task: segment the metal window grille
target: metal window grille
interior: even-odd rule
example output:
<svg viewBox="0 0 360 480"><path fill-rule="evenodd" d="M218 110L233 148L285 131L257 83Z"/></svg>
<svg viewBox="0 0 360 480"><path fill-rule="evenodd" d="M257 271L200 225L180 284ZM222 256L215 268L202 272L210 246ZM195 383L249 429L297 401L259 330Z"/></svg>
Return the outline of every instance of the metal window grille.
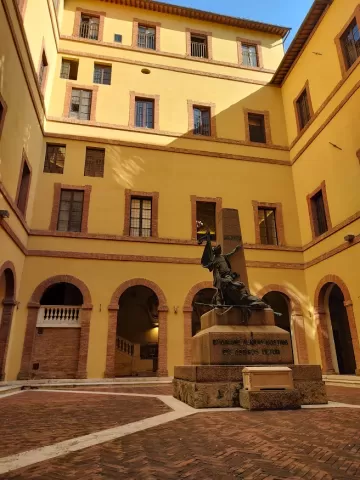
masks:
<svg viewBox="0 0 360 480"><path fill-rule="evenodd" d="M62 174L64 168L66 145L50 144L46 144L46 153L43 171L47 173L57 173Z"/></svg>
<svg viewBox="0 0 360 480"><path fill-rule="evenodd" d="M207 231L210 231L211 240L216 241L216 202L208 202L196 201L196 219L197 225L200 225L197 230L197 237L198 239L206 234Z"/></svg>
<svg viewBox="0 0 360 480"><path fill-rule="evenodd" d="M194 129L193 134L197 135L211 136L211 123L210 119L211 115L210 112L210 108L206 107L193 107L194 121Z"/></svg>
<svg viewBox="0 0 360 480"><path fill-rule="evenodd" d="M39 73L39 83L42 87L45 76L46 70L48 66L47 58L46 57L45 52L43 52L41 62Z"/></svg>
<svg viewBox="0 0 360 480"><path fill-rule="evenodd" d="M268 208L259 208L258 213L260 233L260 238L261 244L270 245L278 245L278 239L276 223L276 209Z"/></svg>
<svg viewBox="0 0 360 480"><path fill-rule="evenodd" d="M86 148L86 152L84 172L84 176L99 177L104 177L104 167L105 153L105 149Z"/></svg>
<svg viewBox="0 0 360 480"><path fill-rule="evenodd" d="M79 36L82 38L86 38L94 40L98 40L99 32L99 17L93 17L85 15L81 15L81 19L79 31Z"/></svg>
<svg viewBox="0 0 360 480"><path fill-rule="evenodd" d="M208 52L207 37L191 35L191 56L194 57L204 58L208 58Z"/></svg>
<svg viewBox="0 0 360 480"><path fill-rule="evenodd" d="M135 123L136 127L154 128L154 100L139 99L135 99Z"/></svg>
<svg viewBox="0 0 360 480"><path fill-rule="evenodd" d="M83 207L84 192L77 190L68 190L62 189L61 192L60 204L57 229L59 231L80 232L81 230Z"/></svg>
<svg viewBox="0 0 360 480"><path fill-rule="evenodd" d="M20 211L25 215L25 210L28 194L28 193L30 186L30 177L31 175L29 167L26 161L25 161L23 165L23 167L21 175L21 180L19 192L17 201L17 205Z"/></svg>
<svg viewBox="0 0 360 480"><path fill-rule="evenodd" d="M151 27L141 26L139 24L138 31L138 47L143 48L156 50L156 29Z"/></svg>
<svg viewBox="0 0 360 480"><path fill-rule="evenodd" d="M95 64L94 69L93 83L101 84L110 85L111 81L112 67L110 66L101 65Z"/></svg>
<svg viewBox="0 0 360 480"><path fill-rule="evenodd" d="M250 141L260 143L266 143L266 138L265 119L264 115L260 114L250 114L249 112L248 116L249 132Z"/></svg>
<svg viewBox="0 0 360 480"><path fill-rule="evenodd" d="M75 80L77 80L78 66L78 61L69 60L65 59L62 59L60 78Z"/></svg>
<svg viewBox="0 0 360 480"><path fill-rule="evenodd" d="M297 101L297 105L298 115L300 127L301 129L305 127L310 120L311 117L310 112L307 94L307 93L306 89L300 96Z"/></svg>
<svg viewBox="0 0 360 480"><path fill-rule="evenodd" d="M350 68L355 62L360 55L360 35L359 28L355 18L349 27L341 38L341 42L344 55L347 67Z"/></svg>
<svg viewBox="0 0 360 480"><path fill-rule="evenodd" d="M257 48L255 45L246 44L242 44L242 61L243 65L253 67L258 67L259 65L258 61Z"/></svg>
<svg viewBox="0 0 360 480"><path fill-rule="evenodd" d="M152 213L152 200L148 198L136 198L132 197L131 200L130 225L130 236L143 237L150 237L152 233L151 231Z"/></svg>
<svg viewBox="0 0 360 480"><path fill-rule="evenodd" d="M72 94L69 117L85 120L89 120L90 118L91 108L92 92L87 90L83 90L72 88Z"/></svg>
<svg viewBox="0 0 360 480"><path fill-rule="evenodd" d="M311 200L313 219L315 230L316 235L318 236L326 232L328 229L324 201L322 191L320 191L312 197Z"/></svg>

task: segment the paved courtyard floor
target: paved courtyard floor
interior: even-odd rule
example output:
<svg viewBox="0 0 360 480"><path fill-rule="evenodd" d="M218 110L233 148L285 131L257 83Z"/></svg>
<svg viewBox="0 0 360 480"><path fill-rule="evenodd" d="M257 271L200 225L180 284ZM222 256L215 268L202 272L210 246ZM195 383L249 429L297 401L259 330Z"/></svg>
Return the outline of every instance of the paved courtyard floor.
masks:
<svg viewBox="0 0 360 480"><path fill-rule="evenodd" d="M360 388L327 387L330 404L324 408L304 408L298 411L264 412L249 412L239 409L198 411L191 408L172 398L171 385L139 386L78 387L67 390L27 390L0 398L0 479L87 480L127 479L131 480L194 479L295 480L299 479L334 480L360 479Z"/></svg>

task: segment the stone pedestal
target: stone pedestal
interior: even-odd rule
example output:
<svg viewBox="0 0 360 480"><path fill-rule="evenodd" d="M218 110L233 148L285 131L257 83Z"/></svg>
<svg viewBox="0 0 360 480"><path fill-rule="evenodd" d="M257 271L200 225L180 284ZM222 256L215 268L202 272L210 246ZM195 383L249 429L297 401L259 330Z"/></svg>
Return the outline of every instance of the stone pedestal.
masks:
<svg viewBox="0 0 360 480"><path fill-rule="evenodd" d="M296 389L278 391L274 390L262 391L249 391L241 388L239 397L241 407L250 410L280 410L299 409L301 405L300 393Z"/></svg>

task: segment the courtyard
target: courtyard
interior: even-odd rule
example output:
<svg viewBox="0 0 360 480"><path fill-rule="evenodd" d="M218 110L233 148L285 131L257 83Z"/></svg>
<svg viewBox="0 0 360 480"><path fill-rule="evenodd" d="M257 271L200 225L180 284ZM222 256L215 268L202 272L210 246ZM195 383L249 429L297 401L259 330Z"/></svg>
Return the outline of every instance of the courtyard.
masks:
<svg viewBox="0 0 360 480"><path fill-rule="evenodd" d="M325 407L304 407L299 411L249 412L241 409L195 410L173 398L171 384L146 384L133 386L84 386L52 390L38 389L24 390L0 397L0 479L85 479L89 480L110 479L159 480L164 479L220 479L268 480L291 479L342 480L360 478L360 388L338 387L327 387L329 405Z"/></svg>

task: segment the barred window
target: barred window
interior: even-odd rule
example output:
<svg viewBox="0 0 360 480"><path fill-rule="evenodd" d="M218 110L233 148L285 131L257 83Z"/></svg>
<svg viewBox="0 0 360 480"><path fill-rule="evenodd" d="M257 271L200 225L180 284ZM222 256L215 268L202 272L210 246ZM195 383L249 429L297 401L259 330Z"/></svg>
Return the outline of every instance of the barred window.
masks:
<svg viewBox="0 0 360 480"><path fill-rule="evenodd" d="M194 106L193 108L194 122L194 127L193 134L198 135L211 136L211 120L210 122L211 114L210 107L206 107Z"/></svg>
<svg viewBox="0 0 360 480"><path fill-rule="evenodd" d="M59 212L57 229L58 231L77 232L81 232L82 216L83 212L83 208L84 192L79 190L70 190L62 189L61 191Z"/></svg>
<svg viewBox="0 0 360 480"><path fill-rule="evenodd" d="M79 37L83 38L87 38L93 40L98 40L99 34L99 28L100 18L82 14L81 16L81 20L79 30Z"/></svg>
<svg viewBox="0 0 360 480"><path fill-rule="evenodd" d="M255 114L249 113L248 115L249 135L250 141L260 143L266 143L266 138L265 119L264 115L260 114Z"/></svg>
<svg viewBox="0 0 360 480"><path fill-rule="evenodd" d="M256 45L242 43L241 48L242 46L242 64L246 66L254 67L258 67L259 65Z"/></svg>
<svg viewBox="0 0 360 480"><path fill-rule="evenodd" d="M346 66L349 69L355 62L360 55L360 35L359 28L355 18L350 25L341 38L341 44L345 60Z"/></svg>
<svg viewBox="0 0 360 480"><path fill-rule="evenodd" d="M311 119L311 115L309 105L308 95L307 94L307 90L305 89L296 102L297 111L300 129L303 129Z"/></svg>
<svg viewBox="0 0 360 480"><path fill-rule="evenodd" d="M191 34L190 43L191 41L191 56L194 57L204 58L208 58L208 43L207 36L204 36L195 34Z"/></svg>
<svg viewBox="0 0 360 480"><path fill-rule="evenodd" d="M152 215L152 202L151 198L140 198L132 197L131 200L130 225L130 236L143 237L150 237L152 233L151 229Z"/></svg>
<svg viewBox="0 0 360 480"><path fill-rule="evenodd" d="M48 173L57 173L62 174L64 169L66 146L57 144L46 144L46 153L43 172Z"/></svg>
<svg viewBox="0 0 360 480"><path fill-rule="evenodd" d="M278 238L276 222L276 208L259 208L258 213L260 233L260 238L261 244L270 245L278 245Z"/></svg>
<svg viewBox="0 0 360 480"><path fill-rule="evenodd" d="M91 148L86 148L86 152L84 172L84 176L99 177L104 177L104 169L105 149Z"/></svg>
<svg viewBox="0 0 360 480"><path fill-rule="evenodd" d="M208 230L210 232L211 240L216 241L216 202L210 202L196 201L196 214L197 236L198 239L204 236Z"/></svg>
<svg viewBox="0 0 360 480"><path fill-rule="evenodd" d="M154 100L135 98L135 123L136 127L141 127L154 129Z"/></svg>
<svg viewBox="0 0 360 480"><path fill-rule="evenodd" d="M89 120L91 113L91 108L92 92L88 90L84 90L73 88L72 93L69 116L72 118L82 119L83 120Z"/></svg>
<svg viewBox="0 0 360 480"><path fill-rule="evenodd" d="M94 67L93 83L109 85L111 84L112 67L110 66L103 65L99 64L95 64Z"/></svg>
<svg viewBox="0 0 360 480"><path fill-rule="evenodd" d="M64 59L63 57L61 67L60 78L73 80L77 80L79 62L76 60Z"/></svg>
<svg viewBox="0 0 360 480"><path fill-rule="evenodd" d="M143 48L151 49L155 50L156 48L156 29L153 27L148 27L143 25L139 25L138 28L138 47Z"/></svg>
<svg viewBox="0 0 360 480"><path fill-rule="evenodd" d="M316 236L322 235L324 233L329 230L328 229L324 200L322 189L311 198L311 203L312 213L314 228Z"/></svg>

